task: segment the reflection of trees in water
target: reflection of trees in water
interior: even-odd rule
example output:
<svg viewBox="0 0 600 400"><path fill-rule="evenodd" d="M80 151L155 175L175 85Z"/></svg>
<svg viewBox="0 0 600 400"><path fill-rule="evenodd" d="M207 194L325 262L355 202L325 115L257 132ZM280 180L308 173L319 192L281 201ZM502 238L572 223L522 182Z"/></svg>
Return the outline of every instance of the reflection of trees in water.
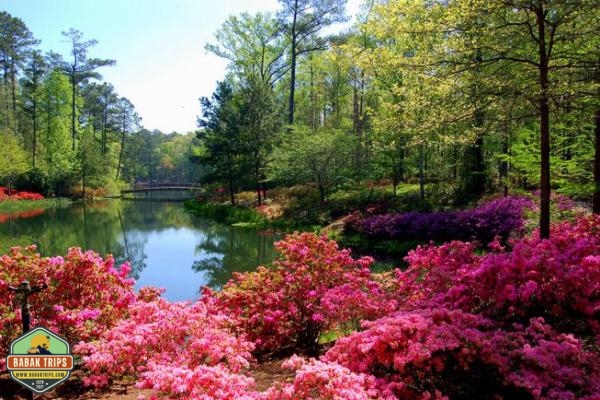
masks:
<svg viewBox="0 0 600 400"><path fill-rule="evenodd" d="M137 201L132 200L128 201L123 201L123 215L128 229L137 229L145 231L161 230L168 226L176 228L186 227L190 228L194 227L191 216L183 210L183 203L179 202L171 203L165 202L143 201Z"/></svg>
<svg viewBox="0 0 600 400"><path fill-rule="evenodd" d="M0 237L2 237L2 243L9 242L13 245L27 245L33 242L38 246L38 251L44 255L50 255L65 254L68 248L76 246L85 249L91 249L103 255L109 253L116 255L121 254L123 250L115 239L121 234L115 211L120 202L96 202L91 205L81 203L72 205L66 208L48 211L42 215L32 218L15 220L12 224L0 224ZM2 252L8 250L3 247Z"/></svg>
<svg viewBox="0 0 600 400"><path fill-rule="evenodd" d="M231 277L232 272L252 271L258 266L270 263L275 257L273 245L274 237L269 235L261 235L252 230L212 224L202 227L204 233L196 247L196 254L201 258L195 261L192 267L196 272L205 271L207 280L207 285L214 288L221 288Z"/></svg>
<svg viewBox="0 0 600 400"><path fill-rule="evenodd" d="M146 267L146 262L147 256L145 253L145 247L148 240L147 237L147 232L135 231L130 231L124 232L124 246L125 252L122 258L116 260L120 263L128 260L131 265L131 271L129 276L137 280L140 278L141 273Z"/></svg>
<svg viewBox="0 0 600 400"><path fill-rule="evenodd" d="M149 232L160 232L168 227L193 229L196 233L196 260L192 267L195 272L205 271L208 286L219 288L225 284L233 271L243 271L254 270L257 266L270 263L274 258L273 237L257 235L254 230L221 225L186 213L181 203L166 203L108 200L74 204L64 209L48 210L44 214L29 218L14 218L0 225L0 254L8 251L11 246L36 244L40 253L45 256L66 254L68 248L74 246L92 250L104 256L109 253L113 255L118 266L128 259L132 267L131 277L138 279L146 267L147 257L145 253Z"/></svg>

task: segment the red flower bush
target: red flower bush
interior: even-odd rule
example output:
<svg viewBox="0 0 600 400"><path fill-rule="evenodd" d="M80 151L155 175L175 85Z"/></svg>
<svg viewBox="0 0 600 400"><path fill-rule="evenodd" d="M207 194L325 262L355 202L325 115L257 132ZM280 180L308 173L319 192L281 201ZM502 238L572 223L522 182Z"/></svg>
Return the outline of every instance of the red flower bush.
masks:
<svg viewBox="0 0 600 400"><path fill-rule="evenodd" d="M11 341L21 333L21 320L20 309L15 307L15 294L8 291L8 285L17 286L22 280L27 280L33 285L48 285L47 289L29 297L32 318L31 325L44 325L73 342L98 338L105 331L127 316L127 307L135 301L135 294L133 290L133 281L127 277L130 270L129 264L124 264L118 269L114 268L114 261L112 257L103 258L91 251L84 252L77 248L71 248L65 257L42 257L35 252L35 245L24 249L18 247L12 248L9 254L0 256L0 313L3 322L0 328L0 369L4 369L5 356Z"/></svg>
<svg viewBox="0 0 600 400"><path fill-rule="evenodd" d="M0 201L9 200L41 200L45 197L38 193L23 191L17 191L13 189L10 195L8 193L8 188L0 186Z"/></svg>
<svg viewBox="0 0 600 400"><path fill-rule="evenodd" d="M303 350L314 350L319 335L326 330L344 328L363 318L377 318L394 310L395 303L384 289L384 284L372 279L369 267L373 261L369 256L356 260L351 257L349 250L340 250L334 241L308 233L288 235L284 240L276 243L276 248L283 258L274 262L272 268L260 267L254 272L235 274L233 279L218 293L208 290L203 293L204 301L211 302L213 306L234 318L240 328L256 345L256 354L260 355L292 349Z"/></svg>

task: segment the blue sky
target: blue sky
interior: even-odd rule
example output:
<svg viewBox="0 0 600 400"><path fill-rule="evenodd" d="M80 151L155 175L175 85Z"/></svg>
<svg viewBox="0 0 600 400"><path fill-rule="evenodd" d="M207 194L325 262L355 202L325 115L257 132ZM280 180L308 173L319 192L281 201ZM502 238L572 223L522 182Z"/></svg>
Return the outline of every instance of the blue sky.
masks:
<svg viewBox="0 0 600 400"><path fill-rule="evenodd" d="M109 58L117 61L116 66L98 69L105 81L114 85L118 93L131 101L142 118L142 124L149 129L158 129L167 133L174 131L187 132L196 129L196 117L200 114L199 97L212 95L216 82L225 76L226 61L206 52L204 44L214 42L214 33L229 15L245 12L274 11L278 9L277 0L0 0L0 9L23 20L36 38L42 41L40 46L44 51L53 50L68 57L69 48L60 32L74 28L83 32L85 39L96 39L99 43L88 52L90 57ZM349 0L348 13L352 16L357 10L360 0Z"/></svg>

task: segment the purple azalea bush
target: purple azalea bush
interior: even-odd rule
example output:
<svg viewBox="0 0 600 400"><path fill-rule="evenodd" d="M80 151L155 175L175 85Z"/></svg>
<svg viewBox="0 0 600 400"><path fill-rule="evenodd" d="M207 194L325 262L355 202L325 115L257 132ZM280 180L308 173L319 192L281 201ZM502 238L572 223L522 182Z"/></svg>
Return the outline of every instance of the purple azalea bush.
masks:
<svg viewBox="0 0 600 400"><path fill-rule="evenodd" d="M375 238L406 240L441 241L460 240L467 241L476 240L482 243L489 243L497 236L506 240L512 232L521 232L524 226L524 210L533 207L533 202L530 198L508 196L486 202L472 209L450 212L420 212L392 213L368 217L359 222L358 229L368 236Z"/></svg>

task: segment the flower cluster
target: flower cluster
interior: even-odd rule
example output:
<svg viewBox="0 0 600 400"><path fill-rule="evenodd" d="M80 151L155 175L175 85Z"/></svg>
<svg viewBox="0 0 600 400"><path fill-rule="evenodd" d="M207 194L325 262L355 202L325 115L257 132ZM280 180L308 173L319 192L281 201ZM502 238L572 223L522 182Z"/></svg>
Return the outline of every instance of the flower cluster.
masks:
<svg viewBox="0 0 600 400"><path fill-rule="evenodd" d="M479 356L479 351L483 342L483 331L492 325L489 321L479 316L456 311L441 309L431 310L425 309L407 312L400 312L376 321L363 323L365 330L340 340L326 355L325 360L333 362L337 362L355 372L373 375L379 378L380 388L384 394L400 398L417 399L425 393L434 395L443 378L464 376Z"/></svg>
<svg viewBox="0 0 600 400"><path fill-rule="evenodd" d="M0 331L0 369L4 369L5 354L11 341L21 333L21 315L13 292L8 291L9 286L16 286L25 279L35 286L47 285L46 289L29 297L32 313L32 325L43 325L65 337L71 342L77 342L81 340L93 340L127 316L127 307L136 300L132 280L127 277L130 269L127 263L116 269L112 257L103 258L91 251L84 252L78 248L70 248L66 256L42 257L35 252L35 245L24 249L17 247L12 248L8 254L0 256L0 294L0 311L3 321Z"/></svg>
<svg viewBox="0 0 600 400"><path fill-rule="evenodd" d="M9 200L39 200L44 199L44 196L38 193L23 191L17 191L13 189L9 196L8 192L8 188L0 186L0 201Z"/></svg>
<svg viewBox="0 0 600 400"><path fill-rule="evenodd" d="M211 302L213 306L234 318L240 328L256 345L256 355L262 355L289 349L314 350L321 333L328 330L344 328L364 318L377 318L394 310L395 303L380 281L371 279L370 266L373 260L368 256L356 260L351 257L349 250L340 250L334 241L309 233L296 233L275 244L282 257L271 268L260 267L254 272L238 274L219 292L204 290L203 301Z"/></svg>
<svg viewBox="0 0 600 400"><path fill-rule="evenodd" d="M365 400L372 399L382 399L381 394L376 388L376 383L374 377L359 373L355 373L337 363L322 362L314 359L306 360L296 356L292 356L282 366L296 370L296 375L292 383L271 387L265 393L259 394L255 398L262 400L289 400L318 398L323 399Z"/></svg>
<svg viewBox="0 0 600 400"><path fill-rule="evenodd" d="M89 374L84 383L95 386L106 386L110 379L129 377L139 377L139 386L144 387L152 387L161 393L167 395L181 394L185 398L197 394L199 390L207 390L207 381L220 390L232 384L232 378L222 379L226 374L234 374L248 367L251 356L252 344L242 338L236 336L231 332L232 320L221 314L210 314L203 303L171 303L162 298L156 298L148 302L139 300L129 308L129 318L122 320L114 327L103 334L98 341L90 343L81 342L74 349L77 353L82 354L86 369ZM233 386L246 388L250 383L242 377L234 377L238 384Z"/></svg>
<svg viewBox="0 0 600 400"><path fill-rule="evenodd" d="M374 238L380 238L406 240L435 241L463 240L465 241L476 240L486 245L497 236L506 239L514 232L519 232L524 226L524 210L532 207L533 201L527 198L509 196L488 201L473 209L454 212L418 212L394 213L372 216L362 219L357 225L358 230Z"/></svg>
<svg viewBox="0 0 600 400"><path fill-rule="evenodd" d="M453 242L440 246L419 247L408 255L409 268L405 271L396 271L398 304L400 311L383 318L363 324L365 330L339 340L324 358L328 361L339 363L356 373L370 374L377 378L378 389L385 395L411 399L446 397L524 398L543 399L595 399L600 390L600 355L597 349L600 342L598 315L600 307L600 216L593 216L559 224L552 228L551 239L539 240L535 231L533 236L513 242L510 253L496 241L491 245L495 252L479 255L471 243Z"/></svg>
<svg viewBox="0 0 600 400"><path fill-rule="evenodd" d="M551 240L540 240L536 233L513 244L512 251L473 257L471 261L465 260L460 271L455 271L452 284L445 297L447 304L467 311L480 313L498 320L509 322L523 322L535 317L541 317L561 331L600 335L600 324L597 319L600 308L600 216L579 219L577 223L565 222L552 226Z"/></svg>
<svg viewBox="0 0 600 400"><path fill-rule="evenodd" d="M273 400L278 399L390 399L511 398L542 400L582 399L596 400L600 391L600 216L590 216L552 226L550 239L537 239L537 234L517 240L492 239L485 254L472 243L453 241L442 245L418 247L407 255L408 269L380 275L370 273L371 258L352 259L348 250L340 250L334 241L308 233L290 235L276 245L282 257L269 268L260 266L255 272L237 274L219 293L206 289L201 300L194 303L169 303L156 288L144 288L135 296L126 266L114 270L111 257L103 259L93 253L71 248L66 257L42 258L31 250L14 249L0 260L0 291L22 279L50 285L42 301L32 295L36 319L72 339L81 340L74 351L83 356L86 384L102 387L114 379L135 379L139 387L152 389L164 398ZM284 365L296 371L295 377L259 392L247 371L254 356L315 350L320 336L324 331L341 336L320 360L291 357ZM0 311L6 318L0 334L4 351L10 339L17 334L20 315L12 312L11 298L0 298Z"/></svg>

